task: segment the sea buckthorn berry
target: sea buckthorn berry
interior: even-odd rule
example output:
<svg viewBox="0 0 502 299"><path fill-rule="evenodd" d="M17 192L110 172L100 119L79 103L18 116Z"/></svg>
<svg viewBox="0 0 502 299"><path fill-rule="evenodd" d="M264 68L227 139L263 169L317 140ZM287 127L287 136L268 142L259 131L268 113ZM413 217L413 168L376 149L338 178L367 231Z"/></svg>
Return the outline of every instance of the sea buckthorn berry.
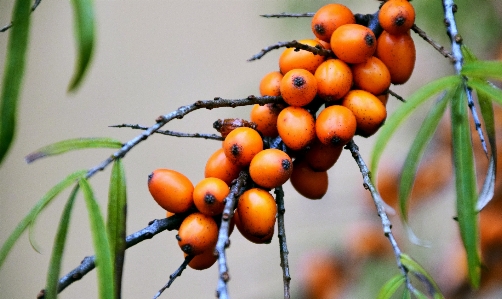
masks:
<svg viewBox="0 0 502 299"><path fill-rule="evenodd" d="M352 139L355 134L357 126L356 118L350 109L340 105L333 105L322 110L317 119L315 124L315 128L318 139L325 145L342 146L348 143Z"/></svg>
<svg viewBox="0 0 502 299"><path fill-rule="evenodd" d="M313 33L321 40L328 42L330 41L331 36L336 29L342 25L356 23L355 18L351 10L347 7L341 4L334 4L328 4L320 8L315 14L312 19L311 26Z"/></svg>
<svg viewBox="0 0 502 299"><path fill-rule="evenodd" d="M258 126L254 123L243 119L237 118L232 118L230 119L225 119L223 120L219 119L213 123L213 128L217 130L222 136L224 138L232 131L237 128L242 127L248 127L254 129Z"/></svg>
<svg viewBox="0 0 502 299"><path fill-rule="evenodd" d="M276 149L266 149L255 155L250 164L249 171L252 179L256 184L262 187L270 189L280 186L288 180L291 174L293 165L290 157L283 151Z"/></svg>
<svg viewBox="0 0 502 299"><path fill-rule="evenodd" d="M253 188L244 192L239 198L237 206L237 212L239 215L239 222L238 229L247 233L257 238L261 239L266 237L273 233L274 227L276 220L277 208L275 200L270 193L262 189L257 188Z"/></svg>
<svg viewBox="0 0 502 299"><path fill-rule="evenodd" d="M302 69L292 69L286 73L281 81L280 86L280 92L285 102L290 105L299 107L304 106L310 103L314 98L317 92L317 81L313 74L306 70Z"/></svg>
<svg viewBox="0 0 502 299"><path fill-rule="evenodd" d="M317 69L315 73L315 78L317 79L318 95L326 101L332 101L340 99L349 91L352 85L352 73L350 68L344 61L337 59L330 59L323 62Z"/></svg>
<svg viewBox="0 0 502 299"><path fill-rule="evenodd" d="M259 88L261 96L280 96L280 83L284 75L277 71L273 71L265 75L260 82Z"/></svg>
<svg viewBox="0 0 502 299"><path fill-rule="evenodd" d="M331 50L331 45L329 41L328 39L328 41L324 41L317 38L315 40L320 43L320 44L323 48L327 50Z"/></svg>
<svg viewBox="0 0 502 299"><path fill-rule="evenodd" d="M342 105L350 109L354 115L357 121L357 127L356 134L360 135L364 137L368 137L374 134L378 130L385 120L387 115L385 106L383 104L377 97L367 91L359 90L352 90L346 95L342 101Z"/></svg>
<svg viewBox="0 0 502 299"><path fill-rule="evenodd" d="M233 180L237 178L241 170L241 167L231 162L226 156L222 147L212 154L206 163L205 170L204 174L206 178L211 177L219 178L229 185L230 185Z"/></svg>
<svg viewBox="0 0 502 299"><path fill-rule="evenodd" d="M293 150L300 150L309 144L315 137L315 121L313 117L309 112L309 111L303 108L290 106L282 110L278 116L277 127L279 135L287 147L291 148Z"/></svg>
<svg viewBox="0 0 502 299"><path fill-rule="evenodd" d="M263 149L263 142L261 137L257 131L253 129L245 127L241 127L235 129L227 135L223 143L223 147L225 154L230 161L235 164L242 166L247 166L251 161L254 156Z"/></svg>
<svg viewBox="0 0 502 299"><path fill-rule="evenodd" d="M343 149L343 146L338 146L326 145L321 142L316 138L312 143L309 148L304 155L304 158L310 167L315 171L326 171L334 165L338 159Z"/></svg>
<svg viewBox="0 0 502 299"><path fill-rule="evenodd" d="M193 205L193 200L192 198L194 187L190 180L184 175L176 171L168 169L155 169L148 177L148 187L151 194L154 199L161 207L170 212L177 213L182 213L188 211Z"/></svg>
<svg viewBox="0 0 502 299"><path fill-rule="evenodd" d="M214 248L212 248L200 254L194 256L190 262L189 262L188 266L196 270L204 270L210 268L216 262L218 258L214 253ZM187 255L185 252L184 254L185 258Z"/></svg>
<svg viewBox="0 0 502 299"><path fill-rule="evenodd" d="M383 94L389 87L391 83L391 78L390 73L387 67L378 57L372 56L362 63L353 65L351 67L353 76L354 84L357 89L361 89L369 92L375 95Z"/></svg>
<svg viewBox="0 0 502 299"><path fill-rule="evenodd" d="M197 255L214 248L217 242L218 234L218 228L215 220L211 217L198 212L194 212L186 217L181 224L177 236L178 244L182 250L184 252L188 254Z"/></svg>
<svg viewBox="0 0 502 299"><path fill-rule="evenodd" d="M410 78L414 68L416 56L416 51L413 39L409 33L398 35L392 35L385 31L384 30L378 39L377 48L375 54L387 67L391 76L391 84L403 84Z"/></svg>
<svg viewBox="0 0 502 299"><path fill-rule="evenodd" d="M284 50L279 59L279 64L280 72L284 74L293 69L305 69L313 74L318 66L323 62L325 58L323 56L314 54L308 51L303 50L295 51L295 48L289 48ZM308 39L306 40L300 40L297 42L304 44L314 47L322 47L318 41Z"/></svg>
<svg viewBox="0 0 502 299"><path fill-rule="evenodd" d="M217 215L222 213L224 208L224 202L226 197L230 191L228 185L222 180L218 178L205 178L196 185L194 189L193 196L193 200L195 205L200 212L206 215L211 216Z"/></svg>
<svg viewBox="0 0 502 299"><path fill-rule="evenodd" d="M331 48L337 57L347 63L362 63L374 54L377 44L377 40L373 32L367 27L357 24L347 24L341 26L332 34L331 41Z"/></svg>
<svg viewBox="0 0 502 299"><path fill-rule="evenodd" d="M378 95L377 94L377 98L381 101L384 106L386 106L386 105L388 101L389 96L389 92L385 92L385 93Z"/></svg>
<svg viewBox="0 0 502 299"><path fill-rule="evenodd" d="M251 242L257 244L270 244L274 234L274 229L267 235L263 237L257 237L252 235L244 230L240 221L239 214L238 216L238 211L236 210L232 219L236 220L235 221L235 225L238 229L242 236L244 237Z"/></svg>
<svg viewBox="0 0 502 299"><path fill-rule="evenodd" d="M257 124L256 130L258 130L263 136L274 137L278 136L277 125L277 119L280 112L285 106L285 104L277 103L269 103L262 106L255 104L252 109L250 115L250 120Z"/></svg>
<svg viewBox="0 0 502 299"><path fill-rule="evenodd" d="M306 161L302 159L296 159L293 164L293 171L290 179L291 183L297 192L303 196L310 199L320 199L326 194L328 187L328 176L327 171L315 172L317 171L312 170Z"/></svg>
<svg viewBox="0 0 502 299"><path fill-rule="evenodd" d="M411 3L407 0L390 0L385 2L381 8L378 16L379 22L382 28L389 33L395 35L403 34L410 30L413 25L415 21L415 11Z"/></svg>

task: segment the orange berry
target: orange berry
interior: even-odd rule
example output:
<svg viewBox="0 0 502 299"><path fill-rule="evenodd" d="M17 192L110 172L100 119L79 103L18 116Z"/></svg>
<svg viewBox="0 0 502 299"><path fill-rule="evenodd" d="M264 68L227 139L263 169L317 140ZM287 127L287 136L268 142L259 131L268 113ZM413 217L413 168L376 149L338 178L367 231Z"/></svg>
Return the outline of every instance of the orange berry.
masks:
<svg viewBox="0 0 502 299"><path fill-rule="evenodd" d="M342 146L348 143L352 139L355 134L357 126L356 118L350 109L339 105L333 105L322 110L317 119L315 124L315 128L317 136L322 143L326 145L338 146Z"/></svg>
<svg viewBox="0 0 502 299"><path fill-rule="evenodd" d="M350 68L344 61L337 59L330 59L323 62L317 69L315 73L315 77L317 80L318 95L327 101L332 101L340 99L349 91L352 85L352 73Z"/></svg>
<svg viewBox="0 0 502 299"><path fill-rule="evenodd" d="M359 90L352 90L346 95L342 101L342 105L350 109L354 115L357 121L357 127L356 134L360 135L364 137L368 137L374 134L378 130L385 120L387 115L386 109L382 102L375 96L367 91Z"/></svg>
<svg viewBox="0 0 502 299"><path fill-rule="evenodd" d="M282 110L278 116L277 127L279 134L285 145L294 150L300 150L309 144L315 137L315 122L313 117L309 112L309 111L303 108L290 106Z"/></svg>
<svg viewBox="0 0 502 299"><path fill-rule="evenodd" d="M378 57L372 56L362 63L358 64L352 65L351 69L352 69L353 78L355 87L369 92L375 95L383 94L389 87L391 83L391 78L390 73L387 67Z"/></svg>
<svg viewBox="0 0 502 299"><path fill-rule="evenodd" d="M174 215L175 215L175 213L167 211L166 212L166 218L170 217Z"/></svg>
<svg viewBox="0 0 502 299"><path fill-rule="evenodd" d="M229 185L231 184L233 180L237 178L241 170L241 167L231 162L226 156L222 147L212 154L206 163L205 170L204 174L206 178L211 177L219 178Z"/></svg>
<svg viewBox="0 0 502 299"><path fill-rule="evenodd" d="M230 191L228 185L222 180L218 178L205 178L196 185L193 192L193 200L195 205L200 212L204 214L209 216L213 216L218 215L222 213L224 208L224 202L226 197Z"/></svg>
<svg viewBox="0 0 502 299"><path fill-rule="evenodd" d="M224 138L232 131L237 128L242 127L248 127L254 129L258 126L254 123L243 119L237 118L231 118L229 119L219 119L213 123L213 128L217 130L221 135Z"/></svg>
<svg viewBox="0 0 502 299"><path fill-rule="evenodd" d="M305 69L313 74L318 66L324 61L324 57L320 55L316 55L308 51L303 50L295 51L295 48L286 48L279 58L279 64L280 72L284 74L293 69ZM299 40L298 42L314 47L322 47L318 41L308 39L306 40Z"/></svg>
<svg viewBox="0 0 502 299"><path fill-rule="evenodd" d="M312 170L305 160L300 160L296 159L293 164L293 171L290 179L291 183L297 192L303 196L310 199L320 199L326 194L328 187L328 176L327 171L316 172Z"/></svg>
<svg viewBox="0 0 502 299"><path fill-rule="evenodd" d="M182 213L188 211L193 205L193 200L192 198L194 187L190 180L184 175L176 171L168 169L155 169L148 177L148 187L151 194L155 201L163 208L168 211L175 213Z"/></svg>
<svg viewBox="0 0 502 299"><path fill-rule="evenodd" d="M414 23L415 19L415 11L411 3L407 0L390 0L385 2L381 8L378 16L379 22L382 28L389 33L395 35L403 34L410 30Z"/></svg>
<svg viewBox="0 0 502 299"><path fill-rule="evenodd" d="M386 106L387 102L388 102L389 94L390 93L386 92L385 93L378 95L377 94L377 98L381 101L384 106Z"/></svg>
<svg viewBox="0 0 502 299"><path fill-rule="evenodd" d="M253 129L245 127L237 128L228 134L223 143L223 147L225 154L230 161L235 164L242 166L247 166L251 161L254 156L263 149L263 142L261 137L257 131Z"/></svg>
<svg viewBox="0 0 502 299"><path fill-rule="evenodd" d="M235 221L235 225L238 229L242 236L243 236L248 240L256 244L269 244L271 241L274 234L274 229L267 235L263 237L257 237L252 235L244 230L240 221L239 214L238 216L238 211L236 210L232 219L236 220Z"/></svg>
<svg viewBox="0 0 502 299"><path fill-rule="evenodd" d="M331 50L331 43L330 45L329 40L327 41L319 40L321 39L317 38L315 40L320 43L320 44L323 48L327 50Z"/></svg>
<svg viewBox="0 0 502 299"><path fill-rule="evenodd" d="M280 83L283 77L281 73L277 71L273 71L265 75L260 82L259 88L261 96L280 96Z"/></svg>
<svg viewBox="0 0 502 299"><path fill-rule="evenodd" d="M252 122L256 123L257 127L256 128L263 136L274 137L278 136L277 125L277 119L280 112L285 106L280 103L270 103L262 106L255 104L251 110L250 119Z"/></svg>
<svg viewBox="0 0 502 299"><path fill-rule="evenodd" d="M290 157L283 151L276 149L265 149L256 155L250 163L249 172L252 179L259 186L270 189L280 186L288 180L291 174L293 165Z"/></svg>
<svg viewBox="0 0 502 299"><path fill-rule="evenodd" d="M385 31L384 30L378 39L377 48L375 54L387 67L390 73L392 84L403 84L410 78L414 68L416 56L416 51L413 39L409 33L398 35L392 35Z"/></svg>
<svg viewBox="0 0 502 299"><path fill-rule="evenodd" d="M178 244L182 250L184 252L188 254L197 255L214 248L217 242L218 234L218 228L215 220L211 217L198 212L196 212L189 215L185 218L180 226L177 236Z"/></svg>
<svg viewBox="0 0 502 299"><path fill-rule="evenodd" d="M194 256L190 262L189 262L188 266L196 270L204 270L209 268L216 262L218 258L217 257L214 253L214 248L210 248L212 249L207 250L200 254ZM184 254L185 258L187 255L185 252Z"/></svg>
<svg viewBox="0 0 502 299"><path fill-rule="evenodd" d="M304 158L310 167L315 171L326 171L334 165L338 159L343 149L343 146L338 146L326 145L321 143L317 137L311 144L309 149L305 152Z"/></svg>
<svg viewBox="0 0 502 299"><path fill-rule="evenodd" d="M292 106L296 106L300 107L309 104L314 98L317 92L317 81L313 74L306 70L302 69L292 69L286 73L281 81L280 86L280 92L282 96L284 101L288 104Z"/></svg>
<svg viewBox="0 0 502 299"><path fill-rule="evenodd" d="M319 39L324 41L329 42L332 34L336 29L342 25L356 23L355 18L351 10L347 7L341 4L327 4L319 9L315 14L312 19L311 26L313 32Z"/></svg>
<svg viewBox="0 0 502 299"><path fill-rule="evenodd" d="M373 32L367 27L357 24L348 24L340 26L332 35L331 40L331 48L337 57L347 63L361 63L363 62L374 54L377 44L376 38Z"/></svg>
<svg viewBox="0 0 502 299"><path fill-rule="evenodd" d="M276 219L277 207L274 198L265 190L257 188L253 188L244 192L239 198L237 206L237 211L239 215L239 222L238 229L257 238L261 239L268 236L273 232Z"/></svg>

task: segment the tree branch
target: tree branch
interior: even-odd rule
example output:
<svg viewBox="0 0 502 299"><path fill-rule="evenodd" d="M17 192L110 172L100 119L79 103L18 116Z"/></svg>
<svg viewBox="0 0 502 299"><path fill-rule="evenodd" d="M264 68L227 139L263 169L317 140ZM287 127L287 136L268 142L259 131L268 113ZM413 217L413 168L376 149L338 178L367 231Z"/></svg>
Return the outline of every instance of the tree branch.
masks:
<svg viewBox="0 0 502 299"><path fill-rule="evenodd" d="M329 57L335 57L333 51L325 49L321 47L313 47L299 42L295 40L291 41L281 42L274 44L264 48L258 53L254 55L246 61L252 61L260 59L266 54L271 51L277 49L284 47L289 48L294 48L303 50L308 51L314 54Z"/></svg>
<svg viewBox="0 0 502 299"><path fill-rule="evenodd" d="M13 22L11 20L10 24L3 26L5 27L0 28L0 32L4 32L11 28L13 26ZM31 9L31 12L34 12L35 10L41 2L43 0L35 0L35 1Z"/></svg>
<svg viewBox="0 0 502 299"><path fill-rule="evenodd" d="M174 281L177 277L181 276L182 273L187 266L194 257L193 255L187 255L184 260L183 262L177 270L172 274L168 277L170 278L167 284L162 287L154 296L153 299L155 299L159 297L166 289L170 287L170 286Z"/></svg>
<svg viewBox="0 0 502 299"><path fill-rule="evenodd" d="M281 263L280 264L283 271L284 298L285 299L290 299L290 283L291 277L289 271L289 265L288 258L289 252L287 247L286 238L284 218L285 211L284 200L284 194L282 186L275 188L276 201L278 208L278 233Z"/></svg>
<svg viewBox="0 0 502 299"><path fill-rule="evenodd" d="M225 139L221 136L216 134L192 133L194 134L190 133L177 132L169 130L158 130L154 133L160 134L177 137L199 138L217 140L221 141ZM112 125L108 127L121 128L127 128L143 130L147 130L148 128L149 127L138 125L140 124L121 124L117 125Z"/></svg>
<svg viewBox="0 0 502 299"><path fill-rule="evenodd" d="M295 17L293 18L306 17L313 17L315 13L310 12L308 13L288 13L284 12L282 13L272 14L268 14L260 15L261 17L268 18L290 18Z"/></svg>
<svg viewBox="0 0 502 299"><path fill-rule="evenodd" d="M432 46L445 57L450 59L450 61L455 62L455 58L453 57L452 53L448 52L445 48L435 41L429 37L426 33L426 32L421 29L415 24L410 28Z"/></svg>

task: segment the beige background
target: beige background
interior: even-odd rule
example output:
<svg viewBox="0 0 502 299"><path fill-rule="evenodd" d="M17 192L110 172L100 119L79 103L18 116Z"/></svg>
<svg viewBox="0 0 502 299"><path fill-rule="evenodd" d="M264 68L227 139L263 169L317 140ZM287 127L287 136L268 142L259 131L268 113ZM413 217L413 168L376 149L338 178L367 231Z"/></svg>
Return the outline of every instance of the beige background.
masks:
<svg viewBox="0 0 502 299"><path fill-rule="evenodd" d="M304 12L317 10L325 1L205 1L127 1L96 0L97 40L94 59L82 87L74 94L65 93L73 69L75 55L70 1L43 1L33 16L27 69L20 101L17 138L0 170L0 243L4 241L16 225L42 195L66 175L78 169L88 169L105 159L111 152L107 150L86 150L46 159L27 165L22 158L37 148L60 140L77 137L110 136L125 142L140 133L129 129L114 129L107 126L122 123L153 124L156 117L174 110L182 105L219 96L226 98L238 98L258 93L258 84L263 74L276 69L280 51L275 51L259 61L249 63L245 60L267 45L280 41L312 37L309 19L278 20L260 18L258 14L288 11ZM293 289L297 289L298 261L302 255L314 248L334 248L342 246L349 227L360 220L378 218L373 210L364 208L366 196L357 166L345 151L331 172L329 193L321 201L310 201L299 196L287 182L286 187L286 225ZM147 175L156 168L165 167L183 172L195 183L202 179L206 159L220 146L219 142L159 136L153 136L128 154L124 161L128 185L128 234L145 227L151 219L164 217L164 212L151 198L146 186ZM0 298L33 298L43 286L55 230L68 193L64 193L39 217L34 234L41 254L36 253L31 247L26 234L17 243L0 272ZM235 232L228 253L231 278L229 289L233 298L277 298L282 296L282 278L276 238L269 246L251 244ZM123 287L124 298L151 298L183 260L173 233L166 232L127 250ZM92 254L91 238L84 202L80 196L74 210L63 266L64 273L77 266L84 256ZM217 266L201 272L188 269L161 298L213 298L217 279ZM422 84L451 71L449 63L418 38L414 38L418 47L417 68L409 83L393 89L405 96ZM219 118L248 117L250 107L196 112L164 128L190 132L212 132L211 122ZM95 271L63 292L60 298L93 298L97 296ZM439 239L446 239L454 221L442 222L442 216L429 216L428 225L423 234L438 248ZM91 181L102 207L106 207L109 169L93 177ZM378 1L352 1L349 5L355 12L368 13L377 10ZM396 138L393 142L396 152L387 151L386 162L394 163L404 156ZM1 1L0 6L0 21L5 24L9 20L12 4ZM356 137L367 162L373 140ZM0 34L0 65L4 63L8 34ZM452 200L437 203L449 218L453 213ZM437 251L415 249L424 258ZM391 98L388 111L393 111L399 103ZM405 128L416 128L418 123L412 120ZM437 230L436 222L441 223L442 230ZM393 216L397 228L400 220ZM401 133L405 140L408 133ZM405 240L403 247L410 246Z"/></svg>

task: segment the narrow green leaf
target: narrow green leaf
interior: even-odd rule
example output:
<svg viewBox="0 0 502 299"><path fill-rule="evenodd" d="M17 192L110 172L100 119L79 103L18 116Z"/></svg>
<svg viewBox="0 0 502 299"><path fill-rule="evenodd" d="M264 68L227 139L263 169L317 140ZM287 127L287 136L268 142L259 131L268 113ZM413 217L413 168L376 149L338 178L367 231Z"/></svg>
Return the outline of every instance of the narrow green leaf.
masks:
<svg viewBox="0 0 502 299"><path fill-rule="evenodd" d="M421 299L428 299L428 297L418 290L417 289L413 289L413 294L416 298Z"/></svg>
<svg viewBox="0 0 502 299"><path fill-rule="evenodd" d="M35 220L39 213L61 192L72 184L77 180L82 177L84 177L87 172L86 170L83 170L72 173L63 180L47 192L35 205L25 217L17 226L2 246L0 250L0 269L5 259L15 243L31 222Z"/></svg>
<svg viewBox="0 0 502 299"><path fill-rule="evenodd" d="M69 91L74 91L80 84L87 70L92 57L94 45L95 33L95 26L93 2L92 0L72 0L71 2L73 7L74 15L74 28L78 54L75 70L71 81L68 88Z"/></svg>
<svg viewBox="0 0 502 299"><path fill-rule="evenodd" d="M467 81L468 86L473 89L475 89L478 93L482 93L487 97L491 98L491 100L500 105L502 105L502 90L490 83L482 80L481 80L472 79Z"/></svg>
<svg viewBox="0 0 502 299"><path fill-rule="evenodd" d="M461 45L461 49L464 60L465 63L469 63L478 60L476 56L474 54L468 47L463 44Z"/></svg>
<svg viewBox="0 0 502 299"><path fill-rule="evenodd" d="M110 181L109 193L108 210L107 227L110 245L111 255L112 255L111 259L114 264L115 298L120 298L123 267L126 247L126 226L127 204L126 184L124 167L121 160L119 159L114 162L112 170Z"/></svg>
<svg viewBox="0 0 502 299"><path fill-rule="evenodd" d="M376 182L376 178L379 160L388 142L401 123L410 115L410 113L432 96L444 90L460 84L461 80L460 76L447 76L429 83L418 90L408 98L406 103L404 103L386 120L385 124L381 127L372 153L371 164L371 172L375 183Z"/></svg>
<svg viewBox="0 0 502 299"><path fill-rule="evenodd" d="M52 251L52 253L48 271L45 292L45 299L53 299L57 298L57 290L62 259L66 241L67 234L73 206L78 190L78 185L76 185L72 191L61 216Z"/></svg>
<svg viewBox="0 0 502 299"><path fill-rule="evenodd" d="M97 269L99 298L106 299L114 298L113 266L111 258L110 246L103 217L90 185L86 179L82 178L79 182L81 188L85 199L89 217L90 225L95 253Z"/></svg>
<svg viewBox="0 0 502 299"><path fill-rule="evenodd" d="M424 153L426 148L430 141L448 105L447 105L458 87L449 90L432 108L424 120L411 146L404 163L401 173L399 189L399 202L401 214L401 219L407 229L410 240L414 243L425 245L413 233L408 224L408 215L407 213L408 201L412 191L419 163Z"/></svg>
<svg viewBox="0 0 502 299"><path fill-rule="evenodd" d="M39 149L34 152L29 154L25 159L28 163L30 163L36 160L47 156L51 156L60 154L75 150L93 148L110 148L117 149L122 147L122 143L119 141L111 138L101 137L103 138L98 137L96 138L81 138L71 139L65 140L48 145Z"/></svg>
<svg viewBox="0 0 502 299"><path fill-rule="evenodd" d="M393 277L384 284L380 290L377 299L387 299L392 297L392 296L397 290L400 286L404 284L405 280L405 276L401 274L400 274Z"/></svg>
<svg viewBox="0 0 502 299"><path fill-rule="evenodd" d="M408 289L409 288L405 288L403 292L403 294L402 298L405 299L411 299L411 294Z"/></svg>
<svg viewBox="0 0 502 299"><path fill-rule="evenodd" d="M400 260L403 265L408 271L412 273L419 278L421 282L425 284L428 291L431 296L436 299L443 299L444 297L441 292L438 286L430 274L418 263L414 260L407 254L401 253ZM415 297L418 295L414 293Z"/></svg>
<svg viewBox="0 0 502 299"><path fill-rule="evenodd" d="M18 101L20 94L26 61L29 33L31 6L30 1L24 0L16 0L13 10L13 24L16 24L10 30L7 48L7 55L5 63L0 102L0 165L6 155L14 138L16 123L16 117Z"/></svg>
<svg viewBox="0 0 502 299"><path fill-rule="evenodd" d="M462 69L461 74L471 78L471 77L484 79L487 78L493 78L497 79L502 80L502 62L498 61L471 61L473 62L468 62L464 64Z"/></svg>
<svg viewBox="0 0 502 299"><path fill-rule="evenodd" d="M476 202L477 198L476 183L476 178L471 138L471 132L469 126L466 97L463 90L458 92L452 102L451 113L452 140L453 152L453 158L455 173L455 179L457 203L457 215L462 239L467 255L469 277L471 284L475 287L479 287L480 275L479 238L478 233Z"/></svg>

